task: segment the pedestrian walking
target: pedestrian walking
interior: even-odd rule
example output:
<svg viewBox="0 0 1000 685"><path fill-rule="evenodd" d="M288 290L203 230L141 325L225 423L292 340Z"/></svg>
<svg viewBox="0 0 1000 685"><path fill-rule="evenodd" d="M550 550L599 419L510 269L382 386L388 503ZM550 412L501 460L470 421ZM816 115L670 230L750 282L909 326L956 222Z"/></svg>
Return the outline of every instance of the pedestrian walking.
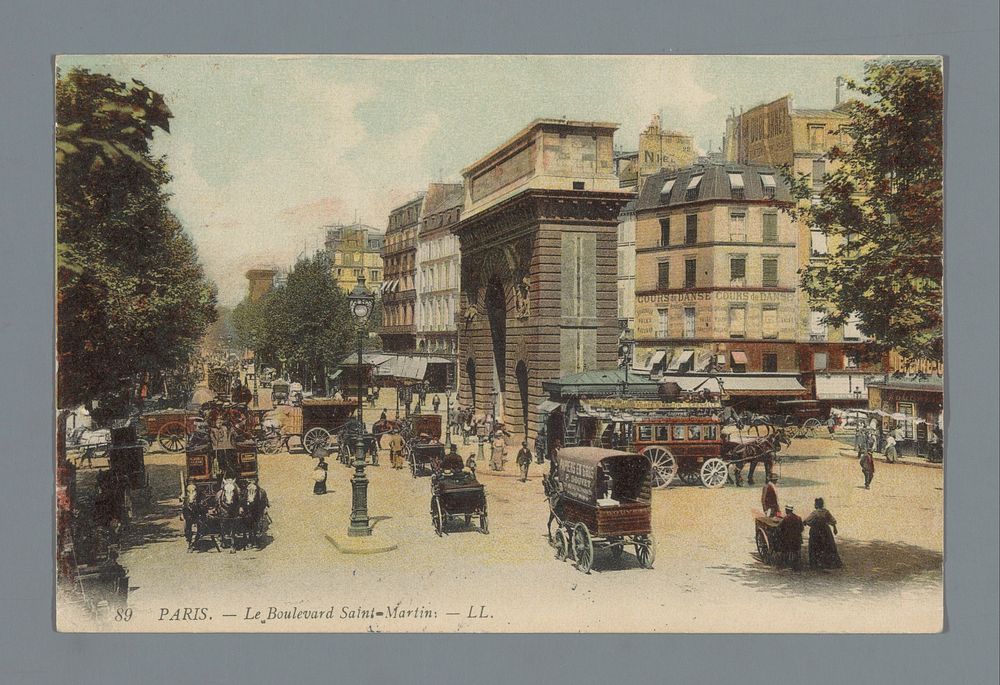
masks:
<svg viewBox="0 0 1000 685"><path fill-rule="evenodd" d="M761 498L761 505L765 516L772 517L777 516L780 511L777 492L774 484L777 479L772 476L768 478L762 489Z"/></svg>
<svg viewBox="0 0 1000 685"><path fill-rule="evenodd" d="M874 474L874 461L870 447L865 447L859 460L859 461L864 478L864 488L869 490Z"/></svg>
<svg viewBox="0 0 1000 685"><path fill-rule="evenodd" d="M433 410L436 414L438 412L440 404L440 400L437 394L433 395L432 404Z"/></svg>
<svg viewBox="0 0 1000 685"><path fill-rule="evenodd" d="M890 432L886 439L884 454L886 463L895 463L898 455L896 444L897 444L896 438L894 432Z"/></svg>
<svg viewBox="0 0 1000 685"><path fill-rule="evenodd" d="M327 480L329 468L324 456L320 456L318 461L313 471L314 486L313 491L315 495L322 495L327 493Z"/></svg>
<svg viewBox="0 0 1000 685"><path fill-rule="evenodd" d="M475 453L470 453L466 461L466 466L470 471L472 475L473 479L475 479L477 465Z"/></svg>
<svg viewBox="0 0 1000 685"><path fill-rule="evenodd" d="M393 469L403 469L403 451L405 443L397 428L393 429L388 440L388 445L390 452L390 462Z"/></svg>
<svg viewBox="0 0 1000 685"><path fill-rule="evenodd" d="M521 473L521 482L526 482L528 477L528 472L532 459L532 454L528 447L527 440L524 440L516 457L516 461Z"/></svg>
<svg viewBox="0 0 1000 685"><path fill-rule="evenodd" d="M490 465L492 471L504 471L504 466L506 458L507 441L503 429L497 429L493 434L492 440Z"/></svg>
<svg viewBox="0 0 1000 685"><path fill-rule="evenodd" d="M814 502L815 509L803 522L805 526L810 526L808 555L810 567L825 569L840 568L842 564L834 537L837 533L837 522L832 513L826 510L823 498L816 498Z"/></svg>

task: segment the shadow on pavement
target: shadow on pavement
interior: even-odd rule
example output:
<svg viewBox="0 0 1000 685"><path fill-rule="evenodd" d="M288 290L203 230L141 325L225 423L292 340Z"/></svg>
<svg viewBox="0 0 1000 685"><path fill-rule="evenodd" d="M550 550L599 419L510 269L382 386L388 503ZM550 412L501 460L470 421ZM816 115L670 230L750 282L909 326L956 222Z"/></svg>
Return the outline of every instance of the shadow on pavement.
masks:
<svg viewBox="0 0 1000 685"><path fill-rule="evenodd" d="M831 595L854 596L864 592L885 592L895 590L902 582L932 585L941 583L943 553L913 545L878 540L862 541L838 538L838 546L844 568L833 570L817 570L808 568L807 544L802 549L803 569L799 572L767 566L761 562L748 550L748 562L742 566L724 565L710 567L748 587L791 596L814 593Z"/></svg>

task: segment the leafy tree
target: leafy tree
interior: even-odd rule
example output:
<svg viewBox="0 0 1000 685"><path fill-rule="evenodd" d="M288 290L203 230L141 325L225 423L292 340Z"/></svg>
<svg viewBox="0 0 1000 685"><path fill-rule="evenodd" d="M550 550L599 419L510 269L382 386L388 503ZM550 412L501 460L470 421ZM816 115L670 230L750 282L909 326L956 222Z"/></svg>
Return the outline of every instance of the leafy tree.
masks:
<svg viewBox="0 0 1000 685"><path fill-rule="evenodd" d="M795 196L804 201L791 213L831 237L829 255L824 264L802 270L801 284L815 305L826 312L826 323L841 326L856 312L861 332L872 338L875 350L898 349L905 357L941 361L943 350L942 284L943 278L942 149L943 75L937 60L876 61L866 65L864 83L849 82L848 86L864 98L848 102L850 144L833 148L828 155L832 169L817 197L805 176L790 180Z"/></svg>
<svg viewBox="0 0 1000 685"><path fill-rule="evenodd" d="M216 293L199 263L196 248L166 204L168 197L162 188L170 179L163 159L151 156L148 145L156 128L168 132L170 113L161 96L135 80L130 86L105 75L75 70L58 78L56 90L56 132L58 359L58 400L61 407L100 399L101 404L124 411L142 382L163 376L182 377L203 330L215 317Z"/></svg>

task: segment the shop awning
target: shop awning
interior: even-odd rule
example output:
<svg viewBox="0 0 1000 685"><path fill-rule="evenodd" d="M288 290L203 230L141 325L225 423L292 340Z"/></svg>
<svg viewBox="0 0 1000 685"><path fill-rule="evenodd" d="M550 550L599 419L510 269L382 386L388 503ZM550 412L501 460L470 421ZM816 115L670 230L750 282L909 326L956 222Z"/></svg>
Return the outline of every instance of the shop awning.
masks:
<svg viewBox="0 0 1000 685"><path fill-rule="evenodd" d="M546 415L557 409L559 409L561 405L559 403L549 400L545 400L538 405L538 412L542 415Z"/></svg>
<svg viewBox="0 0 1000 685"><path fill-rule="evenodd" d="M832 374L828 376L818 372L815 377L815 396L817 400L867 400L868 394L864 382L865 377L858 374Z"/></svg>
<svg viewBox="0 0 1000 685"><path fill-rule="evenodd" d="M664 359L666 355L666 350L657 350L653 355L649 362L648 368L652 368L661 363Z"/></svg>
<svg viewBox="0 0 1000 685"><path fill-rule="evenodd" d="M747 365L748 363L747 357L745 351L732 351L731 354L733 364L742 365Z"/></svg>
<svg viewBox="0 0 1000 685"><path fill-rule="evenodd" d="M721 382L724 393L734 395L795 396L805 394L806 390L794 376L773 376L734 374L719 377Z"/></svg>
<svg viewBox="0 0 1000 685"><path fill-rule="evenodd" d="M329 376L330 380L334 380L338 378L338 377L342 375L342 369L337 369Z"/></svg>

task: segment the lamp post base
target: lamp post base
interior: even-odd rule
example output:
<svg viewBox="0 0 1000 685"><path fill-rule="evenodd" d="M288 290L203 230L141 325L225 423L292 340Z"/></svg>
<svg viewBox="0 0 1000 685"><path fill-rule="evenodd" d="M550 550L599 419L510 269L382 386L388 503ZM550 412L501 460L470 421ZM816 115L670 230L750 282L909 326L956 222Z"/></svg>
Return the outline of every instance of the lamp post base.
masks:
<svg viewBox="0 0 1000 685"><path fill-rule="evenodd" d="M351 536L346 531L340 532L330 532L325 535L326 539L340 552L344 554L374 554L392 551L398 548L398 544L380 533L361 537Z"/></svg>

